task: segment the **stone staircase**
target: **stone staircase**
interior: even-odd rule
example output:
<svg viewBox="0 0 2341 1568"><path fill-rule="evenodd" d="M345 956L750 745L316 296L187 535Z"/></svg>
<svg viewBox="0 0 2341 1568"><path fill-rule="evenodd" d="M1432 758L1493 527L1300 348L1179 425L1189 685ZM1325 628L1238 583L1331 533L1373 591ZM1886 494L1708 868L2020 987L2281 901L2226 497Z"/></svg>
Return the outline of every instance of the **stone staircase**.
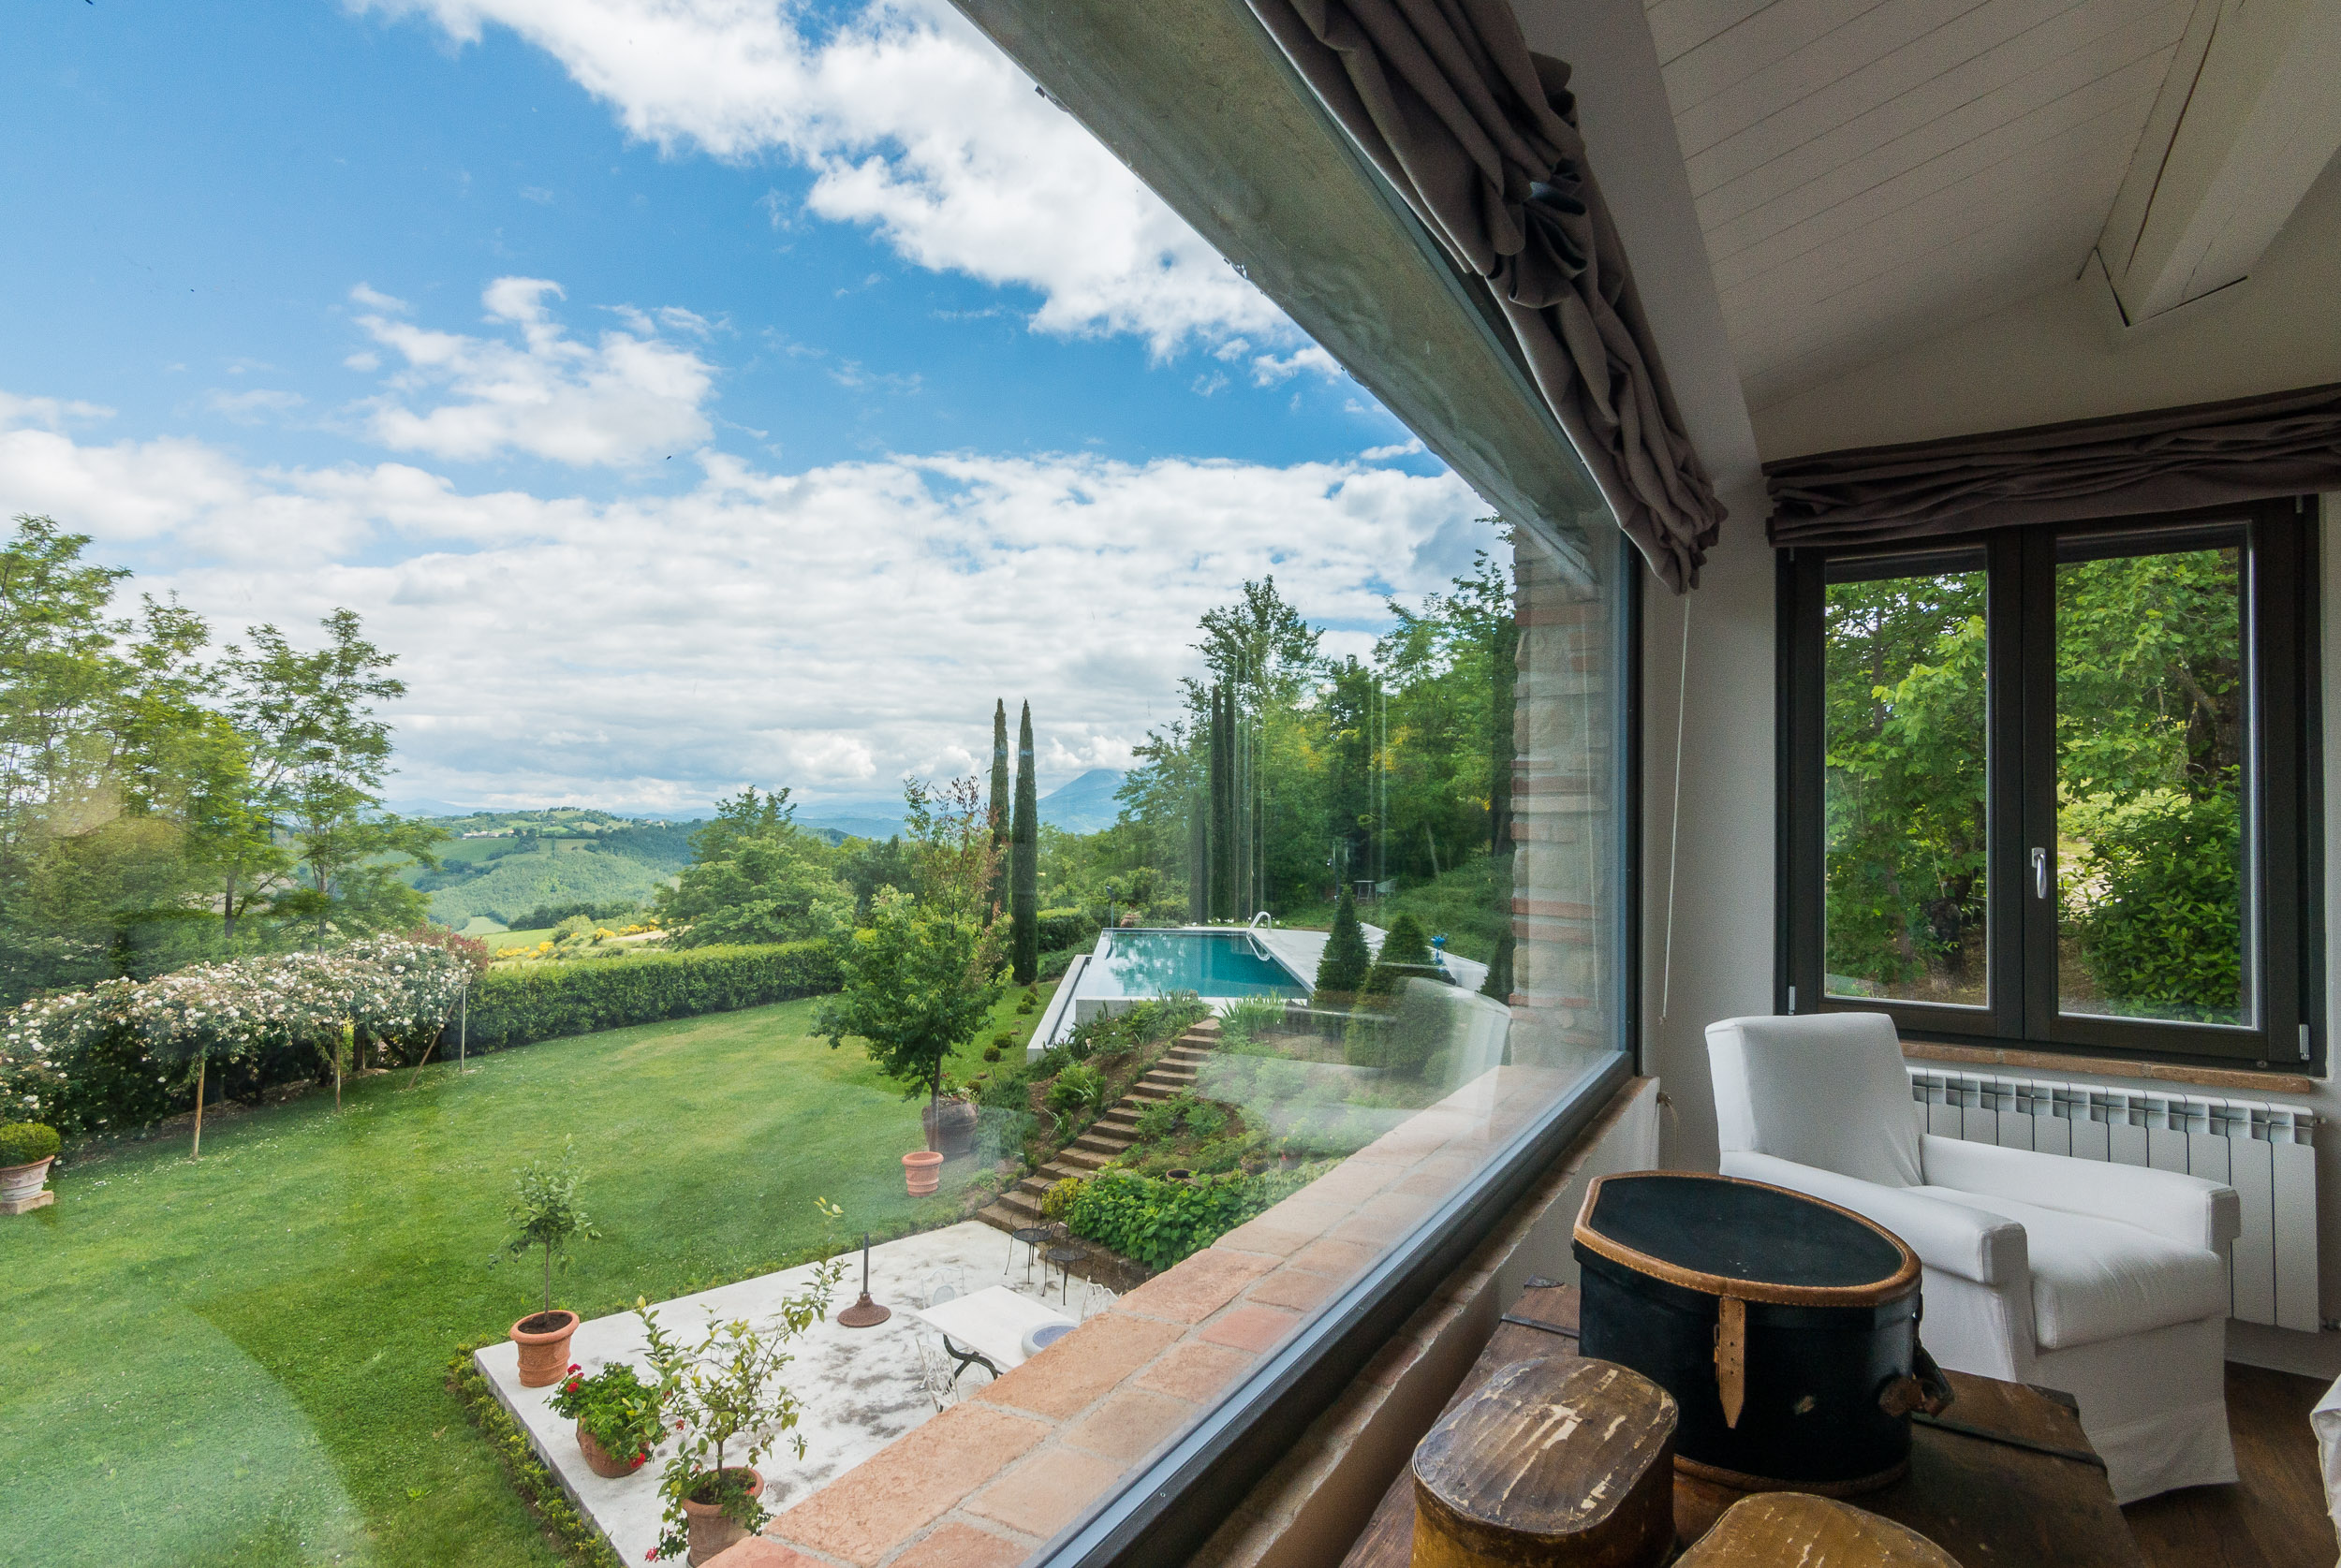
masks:
<svg viewBox="0 0 2341 1568"><path fill-rule="evenodd" d="M1042 1194L1058 1180L1091 1174L1134 1144L1136 1118L1148 1104L1172 1097L1194 1084L1199 1068L1216 1041L1218 1027L1216 1018L1204 1021L1179 1036L1119 1102L1103 1113L1088 1129L1050 1162L974 1216L1005 1232L1047 1224L1040 1208Z"/></svg>

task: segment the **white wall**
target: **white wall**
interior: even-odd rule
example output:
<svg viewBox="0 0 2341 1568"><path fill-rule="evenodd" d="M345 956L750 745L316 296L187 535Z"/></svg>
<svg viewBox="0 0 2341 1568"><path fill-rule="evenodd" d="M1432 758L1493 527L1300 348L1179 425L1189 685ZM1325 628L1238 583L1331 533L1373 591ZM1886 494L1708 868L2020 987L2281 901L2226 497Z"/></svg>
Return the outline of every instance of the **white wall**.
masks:
<svg viewBox="0 0 2341 1568"><path fill-rule="evenodd" d="M1672 1107L1663 1130L1666 1160L1673 1167L1715 1170L1719 1156L1702 1030L1719 1018L1772 1012L1774 955L1774 559L1762 535L1760 496L1742 495L1696 593L1677 599L1648 579L1643 635L1643 1071L1659 1077ZM1681 690L1680 820L1675 822L1677 692Z"/></svg>

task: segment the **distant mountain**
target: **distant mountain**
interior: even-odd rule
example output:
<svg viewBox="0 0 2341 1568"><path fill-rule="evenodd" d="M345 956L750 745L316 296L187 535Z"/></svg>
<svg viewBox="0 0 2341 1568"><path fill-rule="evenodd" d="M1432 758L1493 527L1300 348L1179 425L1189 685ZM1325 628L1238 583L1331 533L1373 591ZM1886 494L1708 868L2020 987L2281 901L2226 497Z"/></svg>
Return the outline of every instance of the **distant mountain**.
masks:
<svg viewBox="0 0 2341 1568"><path fill-rule="evenodd" d="M1112 827L1118 819L1121 808L1113 797L1126 776L1120 770L1100 768L1089 769L1038 801L1041 823L1070 833L1091 833Z"/></svg>

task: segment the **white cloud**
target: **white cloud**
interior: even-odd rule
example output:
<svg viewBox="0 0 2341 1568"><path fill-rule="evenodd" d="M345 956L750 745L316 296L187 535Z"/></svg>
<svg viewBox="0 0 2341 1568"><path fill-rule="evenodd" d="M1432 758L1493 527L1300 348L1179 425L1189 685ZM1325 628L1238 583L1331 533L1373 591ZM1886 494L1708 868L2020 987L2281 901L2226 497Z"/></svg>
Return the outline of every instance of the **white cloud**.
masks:
<svg viewBox="0 0 2341 1568"><path fill-rule="evenodd" d="M81 401L39 397L18 397L0 390L0 431L22 426L35 426L52 431L62 430L68 422L103 420L114 417L112 408Z"/></svg>
<svg viewBox="0 0 2341 1568"><path fill-rule="evenodd" d="M373 288L361 281L350 290L350 298L356 302L378 312L405 312L409 308L405 301Z"/></svg>
<svg viewBox="0 0 2341 1568"><path fill-rule="evenodd" d="M581 86L610 106L628 133L672 152L694 148L730 161L779 151L815 173L806 206L822 218L871 226L899 254L920 266L1039 292L1033 326L1056 333L1128 332L1144 337L1157 355L1245 332L1288 346L1304 342L1289 321L1079 125L1035 91L1032 82L942 0L876 0L842 24L810 36L811 13L777 0L346 0L355 8L427 16L456 41L477 41L488 26L505 26L554 56ZM785 222L783 203L771 194L760 203L775 228Z"/></svg>
<svg viewBox="0 0 2341 1568"><path fill-rule="evenodd" d="M1368 462L1382 462L1423 453L1426 449L1422 441L1417 436L1403 443L1369 447L1361 452L1362 459Z"/></svg>
<svg viewBox="0 0 2341 1568"><path fill-rule="evenodd" d="M553 317L547 301L564 297L558 285L548 280L508 276L493 282L483 293L489 325L516 330L520 342L429 330L379 313L357 316L357 325L405 363L388 381L389 390L359 406L368 434L390 448L470 462L516 451L575 465L625 465L696 447L712 431L701 406L713 390L714 367L693 351L662 338L651 316L636 310L620 315L627 329L605 331L591 344L574 338ZM675 317L702 336L706 322L685 310Z"/></svg>
<svg viewBox="0 0 2341 1568"><path fill-rule="evenodd" d="M1459 480L1343 463L1118 462L1082 456L897 458L776 474L711 451L689 492L599 502L461 490L447 477L404 462L317 469L255 469L192 440L86 444L44 429L0 431L0 514L38 510L98 537L98 559L147 561L134 590L177 589L226 635L260 619L303 627L337 605L359 607L379 642L398 652L411 696L398 706L402 795L455 799L587 801L684 810L750 781L821 795L884 796L904 770L965 769L986 741L993 699L1031 700L1052 772L1123 764L1148 726L1172 717L1199 613L1265 573L1346 649L1381 624L1383 595L1437 588L1486 539L1481 505Z"/></svg>

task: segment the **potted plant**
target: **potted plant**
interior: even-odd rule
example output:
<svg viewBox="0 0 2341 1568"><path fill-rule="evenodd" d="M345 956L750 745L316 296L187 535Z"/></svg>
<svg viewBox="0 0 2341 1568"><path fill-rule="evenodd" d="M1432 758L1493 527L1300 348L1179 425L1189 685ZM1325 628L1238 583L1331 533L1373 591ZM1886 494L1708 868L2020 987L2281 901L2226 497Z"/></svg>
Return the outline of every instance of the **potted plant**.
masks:
<svg viewBox="0 0 2341 1568"><path fill-rule="evenodd" d="M606 1478L621 1478L642 1467L666 1430L657 1388L643 1384L631 1364L613 1363L588 1376L573 1362L566 1378L547 1404L556 1414L575 1420L578 1443L593 1473Z"/></svg>
<svg viewBox="0 0 2341 1568"><path fill-rule="evenodd" d="M508 1335L519 1347L519 1381L523 1387L543 1387L562 1380L568 1362L568 1342L580 1320L576 1313L552 1305L552 1273L556 1261L567 1268L569 1242L578 1236L599 1240L599 1235L575 1199L578 1178L572 1138L556 1160L538 1160L517 1171L514 1196L507 1211L516 1229L507 1250L517 1256L540 1248L543 1254L542 1309L513 1323Z"/></svg>
<svg viewBox="0 0 2341 1568"><path fill-rule="evenodd" d="M966 1093L964 1086L946 1081L941 1085L941 1093L922 1109L922 1126L929 1149L946 1159L962 1157L973 1151L979 1122L978 1109Z"/></svg>
<svg viewBox="0 0 2341 1568"><path fill-rule="evenodd" d="M0 1125L0 1212L20 1215L54 1198L42 1191L52 1164L62 1144L55 1129L35 1121Z"/></svg>
<svg viewBox="0 0 2341 1568"><path fill-rule="evenodd" d="M805 1290L782 1301L776 1321L761 1329L742 1319L710 1326L699 1342L686 1345L664 1330L646 1303L637 1299L659 1399L681 1441L660 1477L659 1490L667 1504L659 1542L650 1554L652 1561L682 1555L695 1568L759 1529L771 1515L759 1503L765 1479L755 1466L801 1418L801 1400L779 1378L793 1356L782 1347L825 1317L832 1294L844 1269L843 1259L833 1257L817 1266ZM799 1459L806 1453L802 1435L788 1439Z"/></svg>

